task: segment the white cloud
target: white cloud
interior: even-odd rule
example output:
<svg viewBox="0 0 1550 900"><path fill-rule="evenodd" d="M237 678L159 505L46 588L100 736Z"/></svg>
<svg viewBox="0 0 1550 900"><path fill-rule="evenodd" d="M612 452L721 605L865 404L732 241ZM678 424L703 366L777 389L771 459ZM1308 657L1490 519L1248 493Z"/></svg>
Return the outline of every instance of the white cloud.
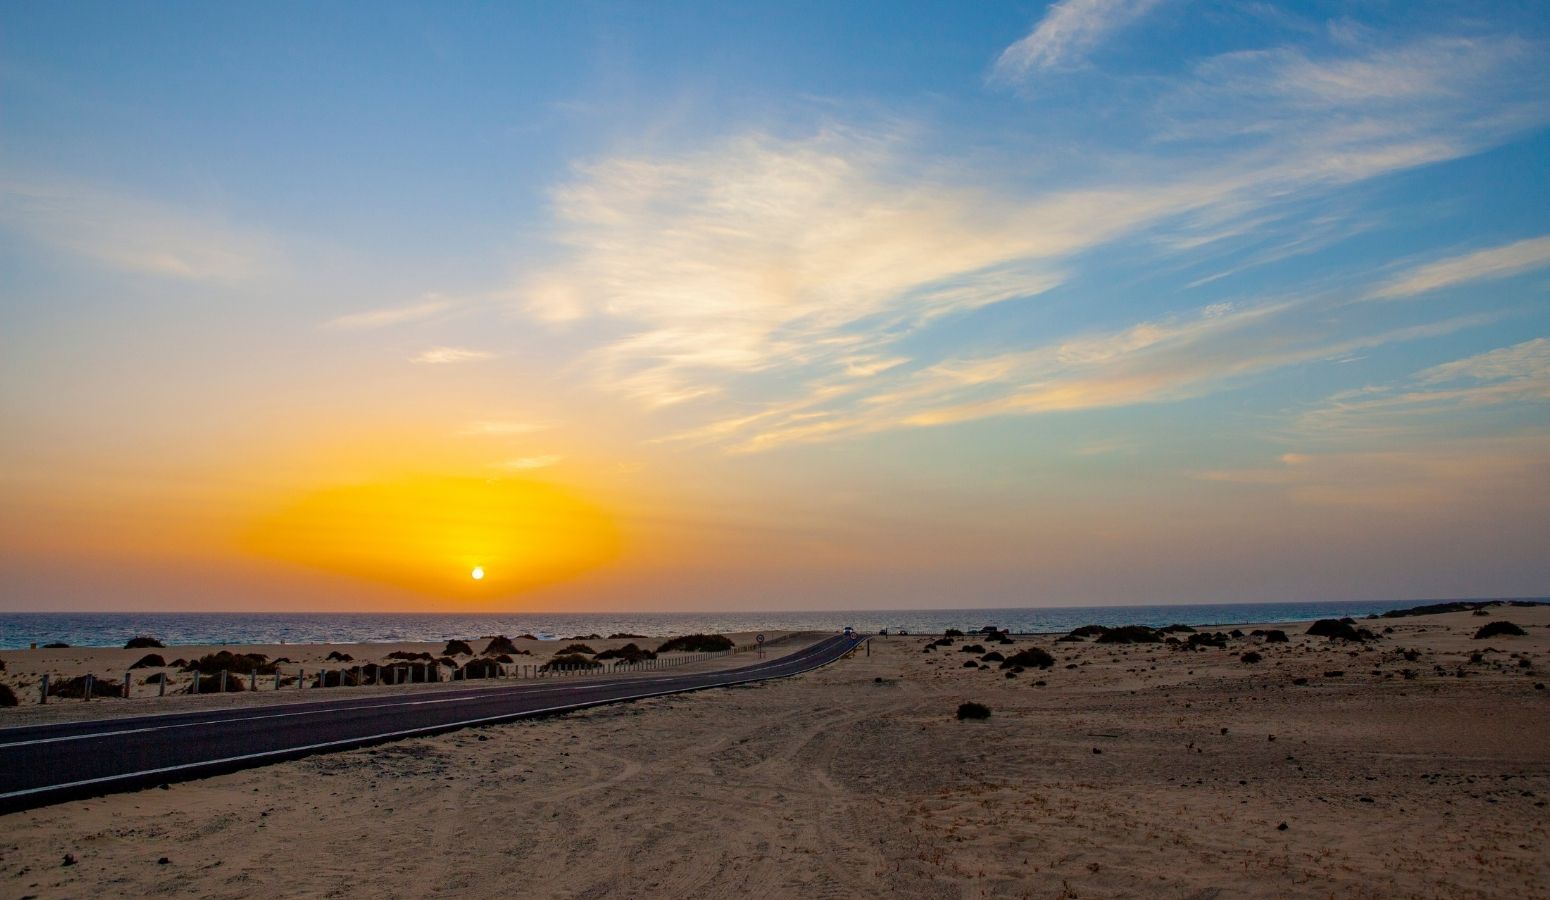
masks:
<svg viewBox="0 0 1550 900"><path fill-rule="evenodd" d="M1369 296L1374 299L1401 299L1472 281L1504 278L1550 265L1550 236L1541 236L1498 247L1440 260L1408 270L1373 291Z"/></svg>
<svg viewBox="0 0 1550 900"><path fill-rule="evenodd" d="M274 260L269 242L253 233L232 227L214 216L198 214L124 194L82 185L46 180L0 179L0 227L19 232L38 243L88 258L100 264L129 272L192 280L238 280L256 275Z"/></svg>
<svg viewBox="0 0 1550 900"><path fill-rule="evenodd" d="M458 347L442 346L436 346L424 350L410 359L412 363L437 365L452 364L492 358L496 355L492 352Z"/></svg>
<svg viewBox="0 0 1550 900"><path fill-rule="evenodd" d="M1068 68L1080 63L1095 46L1115 31L1139 18L1157 4L1157 0L1062 0L1051 5L1033 31L1004 50L994 66L993 79L1005 81L1017 81L1029 77L1034 71Z"/></svg>
<svg viewBox="0 0 1550 900"><path fill-rule="evenodd" d="M390 307L386 307L338 316L325 323L326 327L351 330L377 328L424 320L450 310L453 306L452 301L437 294L428 294L419 303Z"/></svg>

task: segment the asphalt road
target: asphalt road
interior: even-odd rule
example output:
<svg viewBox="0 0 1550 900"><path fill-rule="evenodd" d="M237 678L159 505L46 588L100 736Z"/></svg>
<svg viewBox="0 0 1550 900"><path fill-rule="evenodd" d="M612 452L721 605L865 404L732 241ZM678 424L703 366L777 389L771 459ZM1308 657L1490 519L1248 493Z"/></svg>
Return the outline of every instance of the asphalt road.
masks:
<svg viewBox="0 0 1550 900"><path fill-rule="evenodd" d="M238 770L321 752L332 752L392 740L630 700L791 676L834 662L864 639L835 636L788 655L732 670L618 678L561 679L455 691L418 692L334 700L0 729L0 814L80 798Z"/></svg>

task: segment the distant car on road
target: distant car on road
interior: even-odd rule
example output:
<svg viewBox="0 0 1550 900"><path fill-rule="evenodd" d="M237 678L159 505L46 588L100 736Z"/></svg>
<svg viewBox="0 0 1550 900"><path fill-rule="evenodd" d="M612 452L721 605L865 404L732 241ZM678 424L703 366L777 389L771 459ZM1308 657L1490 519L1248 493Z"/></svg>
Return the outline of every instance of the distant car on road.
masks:
<svg viewBox="0 0 1550 900"><path fill-rule="evenodd" d="M854 637L854 626L848 625L843 628L843 633L845 637Z"/></svg>

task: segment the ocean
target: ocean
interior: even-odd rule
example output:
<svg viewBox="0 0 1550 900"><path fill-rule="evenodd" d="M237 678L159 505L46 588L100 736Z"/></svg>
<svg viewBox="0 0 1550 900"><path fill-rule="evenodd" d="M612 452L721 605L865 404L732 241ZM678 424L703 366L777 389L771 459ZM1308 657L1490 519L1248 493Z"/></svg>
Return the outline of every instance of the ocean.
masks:
<svg viewBox="0 0 1550 900"><path fill-rule="evenodd" d="M121 646L133 635L150 634L169 644L338 643L428 641L546 632L562 637L623 632L655 637L700 632L745 632L763 630L839 631L848 625L871 634L882 628L937 634L950 627L971 631L989 625L1021 633L1063 633L1084 624L1161 626L1176 623L1198 626L1290 621L1375 614L1440 600L1267 603L970 609L654 613L531 613L449 614L427 613L0 613L0 650L57 642L78 646Z"/></svg>

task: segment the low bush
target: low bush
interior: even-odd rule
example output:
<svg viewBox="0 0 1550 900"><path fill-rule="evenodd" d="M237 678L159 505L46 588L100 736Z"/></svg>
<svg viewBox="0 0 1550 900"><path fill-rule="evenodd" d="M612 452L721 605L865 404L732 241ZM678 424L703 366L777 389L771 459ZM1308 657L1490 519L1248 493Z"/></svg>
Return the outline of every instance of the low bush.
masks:
<svg viewBox="0 0 1550 900"><path fill-rule="evenodd" d="M952 638L953 637L963 637L965 633L961 630L956 628L949 628L944 631L944 637Z"/></svg>
<svg viewBox="0 0 1550 900"><path fill-rule="evenodd" d="M518 654L518 649L511 639L503 635L499 635L492 638L483 651L483 655L492 656L502 654Z"/></svg>
<svg viewBox="0 0 1550 900"><path fill-rule="evenodd" d="M1515 624L1505 620L1497 620L1483 626L1474 634L1473 638L1478 640L1498 636L1526 636L1526 632L1520 627Z"/></svg>
<svg viewBox="0 0 1550 900"><path fill-rule="evenodd" d="M385 658L394 660L413 661L433 661L436 659L430 653L424 652L395 651L387 654Z"/></svg>
<svg viewBox="0 0 1550 900"><path fill-rule="evenodd" d="M1031 647L1022 650L1005 659L1001 664L1002 669L1017 667L1048 669L1055 664L1055 660L1048 652L1036 647Z"/></svg>
<svg viewBox="0 0 1550 900"><path fill-rule="evenodd" d="M680 652L716 652L733 649L736 645L729 638L718 634L692 634L684 636L672 638L665 642L657 648L657 653Z"/></svg>
<svg viewBox="0 0 1550 900"><path fill-rule="evenodd" d="M607 639L612 640L618 640L622 639L626 640L637 639L645 639L647 636L636 634L619 632L617 633L610 634Z"/></svg>
<svg viewBox="0 0 1550 900"><path fill-rule="evenodd" d="M956 714L957 720L984 720L991 717L991 711L989 707L983 704L975 702L966 702L959 705Z"/></svg>
<svg viewBox="0 0 1550 900"><path fill-rule="evenodd" d="M276 665L263 654L234 653L223 650L213 654L209 654L189 662L183 667L183 671L188 672L196 671L208 675L226 671L236 674L246 674L255 670L260 674L273 674Z"/></svg>
<svg viewBox="0 0 1550 900"><path fill-rule="evenodd" d="M468 643L462 640L452 639L447 642L443 650L442 655L446 657L458 655L473 655L472 649Z"/></svg>
<svg viewBox="0 0 1550 900"><path fill-rule="evenodd" d="M461 668L461 677L465 679L481 679L499 677L501 673L501 667L496 661L489 659L472 659Z"/></svg>
<svg viewBox="0 0 1550 900"><path fill-rule="evenodd" d="M1289 638L1283 630L1277 629L1263 631L1263 638L1266 643L1274 643L1289 642Z"/></svg>
<svg viewBox="0 0 1550 900"><path fill-rule="evenodd" d="M979 644L966 644L960 647L960 652L981 654L986 652L985 647Z"/></svg>
<svg viewBox="0 0 1550 900"><path fill-rule="evenodd" d="M589 669L602 667L602 663L597 662L589 657L578 654L565 654L555 656L547 663L542 666L540 670L549 671L564 669Z"/></svg>
<svg viewBox="0 0 1550 900"><path fill-rule="evenodd" d="M1089 624L1073 629L1069 634L1076 637L1083 637L1101 635L1110 629L1105 626L1094 624Z"/></svg>
<svg viewBox="0 0 1550 900"><path fill-rule="evenodd" d="M614 659L627 663L635 663L656 658L656 653L642 648L632 642L616 649L609 649L595 655L595 659L601 661Z"/></svg>
<svg viewBox="0 0 1550 900"><path fill-rule="evenodd" d="M981 661L986 662L1001 662L1005 660L1005 656L1001 653L997 651L992 651L981 656Z"/></svg>
<svg viewBox="0 0 1550 900"><path fill-rule="evenodd" d="M332 651L324 658L328 661L347 662L355 661L352 655L338 651Z"/></svg>
<svg viewBox="0 0 1550 900"><path fill-rule="evenodd" d="M1374 639L1374 635L1365 629L1358 629L1349 620L1321 619L1313 623L1305 633L1309 635L1359 642Z"/></svg>
<svg viewBox="0 0 1550 900"><path fill-rule="evenodd" d="M1192 633L1197 630L1190 626L1182 624L1172 624L1157 630L1164 633Z"/></svg>
<svg viewBox="0 0 1550 900"><path fill-rule="evenodd" d="M973 660L968 660L963 663L962 667L967 668L978 668L979 664Z"/></svg>
<svg viewBox="0 0 1550 900"><path fill-rule="evenodd" d="M137 635L129 640L125 645L125 649L164 649L165 645L155 637L147 635Z"/></svg>
<svg viewBox="0 0 1550 900"><path fill-rule="evenodd" d="M1262 660L1262 656L1258 653L1254 651L1249 651L1241 655L1240 659L1242 662L1251 664L1260 662Z"/></svg>
<svg viewBox="0 0 1550 900"><path fill-rule="evenodd" d="M15 693L8 685L0 684L0 707L14 707L18 705L19 701Z"/></svg>
<svg viewBox="0 0 1550 900"><path fill-rule="evenodd" d="M48 690L49 697L76 698L84 698L87 676L84 675L51 683ZM123 696L122 682L93 677L92 697L119 698Z"/></svg>
<svg viewBox="0 0 1550 900"><path fill-rule="evenodd" d="M576 654L595 655L597 651L586 644L582 643L573 643L557 651L557 655Z"/></svg>
<svg viewBox="0 0 1550 900"><path fill-rule="evenodd" d="M166 666L165 660L160 654L148 654L129 666L129 669L136 669L152 667L162 667Z"/></svg>

